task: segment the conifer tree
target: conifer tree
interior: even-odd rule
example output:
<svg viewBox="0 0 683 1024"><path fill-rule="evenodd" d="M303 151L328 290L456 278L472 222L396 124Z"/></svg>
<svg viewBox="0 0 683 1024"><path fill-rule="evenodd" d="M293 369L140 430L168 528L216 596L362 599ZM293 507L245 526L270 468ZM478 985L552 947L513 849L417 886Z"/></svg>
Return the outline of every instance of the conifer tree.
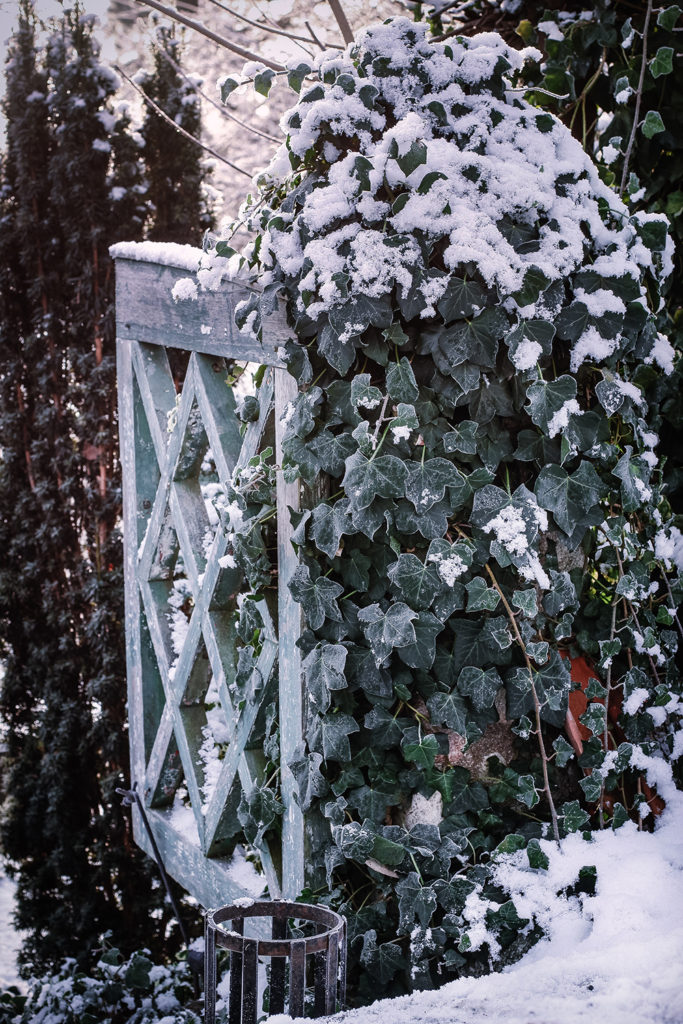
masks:
<svg viewBox="0 0 683 1024"><path fill-rule="evenodd" d="M90 18L68 11L51 37L44 57L36 52L33 12L29 0L23 0L18 28L10 47L7 69L7 151L2 166L0 254L0 550L0 650L6 666L0 707L8 729L8 773L1 845L17 871L19 926L29 931L23 958L34 965L69 955L83 960L109 929L124 947L154 944L147 911L159 899L150 887L151 867L132 845L128 821L113 790L128 779L120 535L120 483L116 447L113 275L107 246L121 236L140 237L144 217L137 149L110 109L117 81L99 62Z"/></svg>
<svg viewBox="0 0 683 1024"><path fill-rule="evenodd" d="M148 106L141 132L145 142L144 152L150 193L154 208L153 223L149 232L150 239L199 245L205 230L213 226L213 214L203 186L208 172L203 165L199 147L177 131L152 108ZM199 99L190 81L178 71L182 57L182 47L173 27L158 27L153 53L154 70L138 77L138 81L145 92L176 124L198 140L201 134L201 115Z"/></svg>

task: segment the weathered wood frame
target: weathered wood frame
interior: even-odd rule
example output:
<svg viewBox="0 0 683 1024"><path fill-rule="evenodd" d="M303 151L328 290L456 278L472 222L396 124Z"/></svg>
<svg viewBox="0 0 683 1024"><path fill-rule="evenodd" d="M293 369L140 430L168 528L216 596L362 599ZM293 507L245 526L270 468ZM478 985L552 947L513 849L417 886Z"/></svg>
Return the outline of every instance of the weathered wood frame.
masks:
<svg viewBox="0 0 683 1024"><path fill-rule="evenodd" d="M210 856L203 835L213 808L208 809L204 823L192 800L200 841L198 845L173 826L171 813L151 807L155 782L149 778L150 764L156 757L157 778L165 755L164 743L179 729L179 698L166 665L150 666L160 655L154 636L143 635L147 607L152 543L145 544L150 529L158 528L167 505L175 507L182 530L193 526L183 518L183 498L173 476L191 403L197 402L212 446L225 447L225 431L234 433L227 443L244 462L252 455L247 434L242 440L232 408L232 393L210 377L208 356L269 366L261 390L261 430L272 401L275 411L277 504L278 598L277 631L264 642L265 674L270 674L277 653L281 768L281 798L284 804L280 871L266 848L260 850L271 896L296 897L304 886L304 818L294 799L295 780L287 765L303 735L304 697L300 653L296 643L301 631L301 612L286 588L297 563L288 508L300 508L300 486L286 482L280 469L282 459L281 414L296 393L296 382L286 371L276 352L291 333L279 312L269 318L261 345L238 333L233 320L234 306L248 294L243 284L226 280L216 292L199 292L196 299L173 302L173 284L189 274L186 268L150 262L148 250L137 259L134 251L115 255L118 380L123 499L127 670L132 781L138 782L167 870L205 907L224 905L245 894L242 886L231 877L230 860ZM197 565L187 565L199 595L190 625L209 614L208 599L202 608L202 592L212 593L216 580L218 557L225 551L225 541L215 541L202 576ZM169 347L191 352L188 375L193 392L177 400L165 350ZM238 772L244 789L253 785L252 765L244 746L248 724L242 730ZM134 832L136 843L150 854L149 840L134 808ZM169 439L164 434L167 415L177 416L178 427ZM182 735L176 736L183 766L189 753ZM150 753L150 716L156 736Z"/></svg>

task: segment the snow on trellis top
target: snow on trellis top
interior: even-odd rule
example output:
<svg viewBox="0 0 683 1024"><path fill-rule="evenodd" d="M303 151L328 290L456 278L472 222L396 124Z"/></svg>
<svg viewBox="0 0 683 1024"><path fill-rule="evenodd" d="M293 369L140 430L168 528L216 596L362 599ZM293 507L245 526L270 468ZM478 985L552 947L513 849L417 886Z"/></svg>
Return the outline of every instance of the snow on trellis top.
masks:
<svg viewBox="0 0 683 1024"><path fill-rule="evenodd" d="M531 106L512 84L526 61L541 58L533 48L516 51L493 32L436 44L426 40L426 26L400 19L367 29L345 53L320 55L296 105L280 122L287 138L260 181L266 188L287 180L293 171L309 170L294 203L284 204L270 220L261 251L262 283L298 278L297 312L313 322L326 310L342 344L367 327L367 315L335 320L335 307L348 307L348 296L366 296L376 302L395 288L404 303L412 302L413 316L450 318L475 314L496 301L513 320L506 335L511 361L518 371L530 371L549 346L546 324L553 324L560 313L566 320L573 372L585 361L609 365L620 344L619 324L630 301L648 309L642 278L646 270L662 281L670 273L672 248L663 214L630 214L622 201L600 179L597 169L565 126L551 115ZM643 358L670 373L673 352L667 340L653 332ZM575 274L573 296L561 285Z"/></svg>

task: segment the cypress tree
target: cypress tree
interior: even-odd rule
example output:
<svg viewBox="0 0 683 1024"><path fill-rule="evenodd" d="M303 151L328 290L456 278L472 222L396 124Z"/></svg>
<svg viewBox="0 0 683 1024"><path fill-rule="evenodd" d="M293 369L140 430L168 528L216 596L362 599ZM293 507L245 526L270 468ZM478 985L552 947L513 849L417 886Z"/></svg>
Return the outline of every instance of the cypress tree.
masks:
<svg viewBox="0 0 683 1024"><path fill-rule="evenodd" d="M141 132L145 142L144 152L150 193L154 208L152 225L149 231L149 239L200 245L204 231L213 227L214 219L210 201L205 192L206 168L202 163L200 148L177 131L153 109L148 106ZM179 70L182 59L182 47L173 27L158 27L153 49L153 70L137 79L146 93L179 127L198 140L201 135L201 115L199 99L192 85Z"/></svg>
<svg viewBox="0 0 683 1024"><path fill-rule="evenodd" d="M0 255L0 551L0 642L5 668L0 707L8 729L6 797L1 836L3 849L15 867L18 883L17 924L29 932L23 956L30 964L46 964L68 954L84 961L108 930L124 948L154 944L155 934L149 927L149 910L160 902L150 883L152 868L132 844L127 817L113 792L128 776L120 533L120 475L116 449L113 275L107 245L121 237L140 237L144 216L137 148L110 108L116 80L99 62L90 17L67 11L49 41L43 61L36 50L33 13L29 0L23 0L18 29L10 46L7 70L7 151L2 164Z"/></svg>

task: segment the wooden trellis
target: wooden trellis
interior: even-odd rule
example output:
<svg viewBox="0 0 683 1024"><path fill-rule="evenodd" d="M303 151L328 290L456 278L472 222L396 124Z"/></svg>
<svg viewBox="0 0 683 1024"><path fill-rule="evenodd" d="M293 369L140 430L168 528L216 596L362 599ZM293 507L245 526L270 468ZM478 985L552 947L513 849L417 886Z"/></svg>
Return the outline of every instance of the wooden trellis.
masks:
<svg viewBox="0 0 683 1024"><path fill-rule="evenodd" d="M245 893L225 851L239 826L236 811L242 790L248 793L262 775L264 758L260 749L250 749L250 736L266 704L278 700L281 750L281 798L284 804L281 850L262 844L259 851L272 896L295 897L304 885L304 822L293 796L295 780L286 766L301 739L304 709L300 655L296 644L301 624L299 609L285 586L298 562L292 545L288 507L299 508L299 485L286 483L277 468L278 605L275 623L263 601L259 606L264 625L261 650L246 699L236 700L233 684L236 670L234 572L226 564L226 531L212 527L200 479L208 451L218 488L226 488L235 469L248 465L274 423L277 467L281 464L281 414L297 389L276 353L290 333L280 314L270 317L261 346L238 334L233 321L234 306L247 294L243 285L226 281L217 292L199 292L197 299L174 302L171 289L189 271L151 261L149 245L116 253L116 303L120 427L123 486L127 663L132 777L141 790L167 869L204 907L229 903ZM259 391L259 417L241 432L233 394L226 381L233 359L267 366ZM207 694L211 686L214 715L222 713L223 751L210 787L200 753L207 722ZM168 601L185 597L183 630L174 632ZM173 372L169 348L186 352L180 390ZM135 839L141 847L151 853L139 816L135 814ZM179 805L176 792L185 785L189 802ZM182 566L184 592L178 596L178 565Z"/></svg>

